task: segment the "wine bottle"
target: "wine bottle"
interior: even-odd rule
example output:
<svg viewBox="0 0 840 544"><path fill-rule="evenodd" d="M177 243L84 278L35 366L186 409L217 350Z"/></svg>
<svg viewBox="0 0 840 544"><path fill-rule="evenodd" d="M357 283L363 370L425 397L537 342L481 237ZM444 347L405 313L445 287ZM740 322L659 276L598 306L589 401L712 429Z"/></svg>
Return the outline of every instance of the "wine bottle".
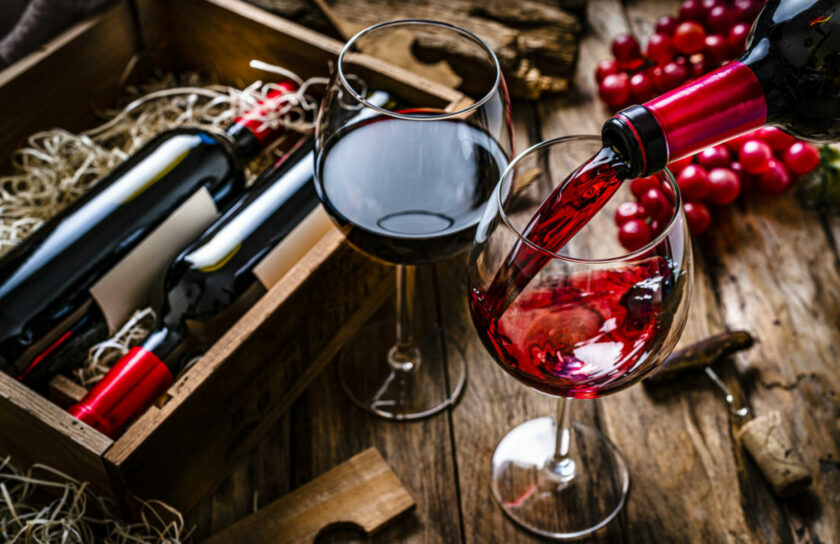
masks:
<svg viewBox="0 0 840 544"><path fill-rule="evenodd" d="M151 284L173 257L206 228L241 194L246 184L242 163L253 158L282 131L263 122L262 116L291 85L283 84L254 112L237 119L224 135L191 128L173 129L154 138L91 189L35 231L0 260L0 369L32 385L42 383L69 361L79 362L91 345L106 338L139 307L145 306Z"/></svg>
<svg viewBox="0 0 840 544"><path fill-rule="evenodd" d="M160 300L159 324L141 345L130 350L69 412L79 419L112 437L119 436L125 427L162 395L190 360L216 340L255 302L283 277L288 270L331 228L332 222L318 203L315 191L313 143L309 140L287 159L261 177L254 189L237 203L203 235L176 258L155 290L155 299ZM376 106L387 104L388 94L377 91L367 99ZM359 122L374 115L370 109L354 117Z"/></svg>
<svg viewBox="0 0 840 544"><path fill-rule="evenodd" d="M840 3L826 0L771 0L758 16L748 40L746 52L737 60L641 105L634 105L619 112L605 123L602 132L605 145L614 147L630 166L632 177L649 175L663 169L668 163L766 124L775 125L800 138L822 142L840 140Z"/></svg>
<svg viewBox="0 0 840 544"><path fill-rule="evenodd" d="M162 282L155 289L156 306L161 308L158 326L141 345L129 351L70 413L111 436L120 433L124 424L163 393L190 358L220 336L241 314L264 294L278 275L284 274L278 267L287 268L326 233L331 224L325 214L319 213L307 218L318 202L311 182L314 165L311 138L306 145L297 150L284 162L264 175L247 197L238 202L198 240L181 253L169 267ZM300 251L289 251L295 244Z"/></svg>

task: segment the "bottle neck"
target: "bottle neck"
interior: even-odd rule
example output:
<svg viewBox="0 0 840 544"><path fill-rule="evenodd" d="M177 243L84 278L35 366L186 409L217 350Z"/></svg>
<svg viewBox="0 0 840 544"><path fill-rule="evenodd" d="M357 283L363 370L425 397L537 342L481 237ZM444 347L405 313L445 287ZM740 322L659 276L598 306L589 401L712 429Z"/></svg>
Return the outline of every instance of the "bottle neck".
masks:
<svg viewBox="0 0 840 544"><path fill-rule="evenodd" d="M734 61L708 74L645 103L622 110L605 124L602 133L605 143L614 147L629 161L633 177L649 175L661 170L670 162L693 154L705 148L762 126L767 122L767 104L760 80L749 66L739 61Z"/></svg>
<svg viewBox="0 0 840 544"><path fill-rule="evenodd" d="M281 125L273 125L267 122L266 118L272 111L281 107L286 103L285 96L289 93L294 91L295 85L290 82L284 82L277 85L278 89L273 89L267 94L266 99L261 101L256 108L235 119L233 124L229 127L226 133L233 143L234 149L238 157L244 161L248 161L258 156L261 151L267 147L281 135L285 132L285 127Z"/></svg>
<svg viewBox="0 0 840 544"><path fill-rule="evenodd" d="M167 366L173 376L177 376L183 369L185 342L187 335L185 331L180 331L176 328L171 328L162 324L159 328L152 332L143 343L142 349L152 354Z"/></svg>
<svg viewBox="0 0 840 544"><path fill-rule="evenodd" d="M174 366L172 361L183 359L176 355L182 350L184 335L175 330L164 326L154 331L141 346L134 347L115 364L109 371L88 393L80 402L68 410L73 416L113 438L119 436L127 426L142 413L171 386L181 369Z"/></svg>

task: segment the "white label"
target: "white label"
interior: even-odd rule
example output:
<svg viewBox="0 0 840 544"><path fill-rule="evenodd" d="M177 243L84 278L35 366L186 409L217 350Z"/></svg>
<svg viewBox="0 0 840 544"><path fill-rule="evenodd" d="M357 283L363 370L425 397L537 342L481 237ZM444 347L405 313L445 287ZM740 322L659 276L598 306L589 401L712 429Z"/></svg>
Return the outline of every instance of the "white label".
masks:
<svg viewBox="0 0 840 544"><path fill-rule="evenodd" d="M252 271L265 288L269 289L280 281L288 272L309 250L315 246L332 227L332 223L322 206L319 205L290 232Z"/></svg>
<svg viewBox="0 0 840 544"><path fill-rule="evenodd" d="M184 203L91 288L91 294L100 307L107 321L111 333L115 332L123 323L127 321L135 310L147 306L149 302L149 293L158 277L184 247L194 240L220 215L209 191L203 187Z"/></svg>

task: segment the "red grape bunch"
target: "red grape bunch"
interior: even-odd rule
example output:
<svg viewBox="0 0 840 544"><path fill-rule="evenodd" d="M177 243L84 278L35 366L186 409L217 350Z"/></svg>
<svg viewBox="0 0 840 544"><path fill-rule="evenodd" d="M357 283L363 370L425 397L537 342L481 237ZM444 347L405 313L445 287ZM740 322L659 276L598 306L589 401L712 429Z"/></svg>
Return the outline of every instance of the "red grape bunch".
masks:
<svg viewBox="0 0 840 544"><path fill-rule="evenodd" d="M820 164L820 156L817 147L793 137L774 127L765 127L733 139L723 144L708 148L695 155L671 163L668 167L675 177L684 201L684 208L690 231L694 235L699 235L711 226L710 206L723 206L731 204L745 191L754 190L769 194L782 193L795 182L798 176L808 174ZM660 175L633 179L629 186L637 202L624 202L617 207L615 219L619 229L619 240L630 251L643 246L661 231L660 222L671 215L674 201L666 194L670 186L661 182Z"/></svg>
<svg viewBox="0 0 840 544"><path fill-rule="evenodd" d="M633 35L621 34L612 41L613 58L599 63L595 75L601 100L614 109L645 102L731 61L743 53L751 25L763 6L765 0L683 0L677 17L664 15L658 19L655 30L644 50ZM781 193L793 184L798 177L814 170L821 160L816 148L773 127L765 127L669 164L669 168L676 178L684 201L684 208L692 235L698 235L710 226L712 220L710 206L725 206L733 203L742 192L754 189L771 194ZM633 180L630 185L637 202L626 202L618 206L615 219L619 227L619 239L624 246L632 250L643 246L660 232L662 218L670 216L674 201L666 195L668 188L655 176Z"/></svg>
<svg viewBox="0 0 840 544"><path fill-rule="evenodd" d="M668 15L660 17L644 51L635 37L628 34L619 35L613 40L611 49L614 58L599 62L595 74L600 98L611 108L618 109L634 103L642 103L712 70L742 54L752 23L763 5L763 0L685 0L681 5L678 18Z"/></svg>

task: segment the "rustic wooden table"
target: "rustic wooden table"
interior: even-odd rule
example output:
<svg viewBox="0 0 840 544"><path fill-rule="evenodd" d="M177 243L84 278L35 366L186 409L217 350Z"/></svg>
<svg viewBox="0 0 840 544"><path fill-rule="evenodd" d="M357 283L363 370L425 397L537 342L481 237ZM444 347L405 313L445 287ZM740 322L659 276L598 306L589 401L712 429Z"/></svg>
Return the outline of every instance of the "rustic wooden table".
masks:
<svg viewBox="0 0 840 544"><path fill-rule="evenodd" d="M816 476L809 494L789 501L778 500L733 437L737 428L721 396L701 372L653 393L640 385L598 401L579 402L577 418L600 428L624 453L631 475L630 497L622 514L589 542L840 542L840 369L837 350L840 345L840 219L799 209L792 195L765 199L753 194L747 201L716 213L714 228L696 244L696 288L683 345L728 328L750 330L760 339L758 345L719 367L725 382L756 415L780 408L792 424L795 443ZM553 401L525 388L497 367L482 347L469 321L465 293L465 257L418 271L420 318L424 323L440 322L465 343L469 376L463 398L455 408L418 423L391 423L375 419L353 406L339 389L332 366L324 372L248 458L241 461L226 482L190 514L188 521L197 524L198 539L223 528L371 445L377 447L418 503L417 509L373 539L377 542L525 542L537 540L507 520L490 495L489 464L494 447L509 429L531 418L553 414ZM609 56L609 39L621 32L632 31L645 42L658 15L677 12L675 2L600 0L588 4L590 27L582 45L575 89L563 99L514 104L517 149L556 136L597 132L608 113L598 102L592 75L596 62ZM324 541L356 541L354 531L344 530L325 536ZM388 304L378 316L386 319L394 313Z"/></svg>

